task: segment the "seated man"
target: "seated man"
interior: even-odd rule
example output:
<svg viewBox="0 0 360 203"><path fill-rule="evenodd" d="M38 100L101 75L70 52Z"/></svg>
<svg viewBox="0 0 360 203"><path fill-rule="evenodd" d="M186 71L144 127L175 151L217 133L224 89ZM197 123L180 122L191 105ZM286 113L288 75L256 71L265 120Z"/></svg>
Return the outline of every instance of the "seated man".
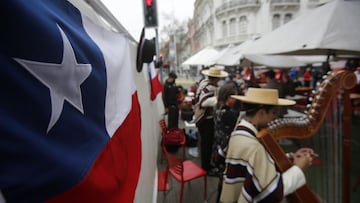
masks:
<svg viewBox="0 0 360 203"><path fill-rule="evenodd" d="M266 128L268 123L276 118L278 114L278 106L286 106L295 104L293 100L281 99L278 96L278 91L274 89L256 88L249 88L246 96L237 96L233 95L232 97L243 102L246 113L245 116L236 127L229 140L227 155L225 160L226 166L224 173L223 187L221 195L220 202L226 203L241 202L279 202L287 195L293 192L307 182L302 171L311 165L313 157L318 156L310 148L302 148L295 153L290 155L294 165L283 173L279 172L276 168L274 161L263 146L256 137L259 130Z"/></svg>

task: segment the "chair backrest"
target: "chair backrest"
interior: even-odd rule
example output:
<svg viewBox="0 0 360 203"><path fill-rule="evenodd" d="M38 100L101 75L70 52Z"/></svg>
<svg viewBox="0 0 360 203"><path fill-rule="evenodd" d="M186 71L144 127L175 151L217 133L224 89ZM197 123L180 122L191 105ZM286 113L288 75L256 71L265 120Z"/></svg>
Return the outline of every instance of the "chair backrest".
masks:
<svg viewBox="0 0 360 203"><path fill-rule="evenodd" d="M164 119L161 119L159 122L162 132L162 135L165 136L167 132L167 128L166 123Z"/></svg>
<svg viewBox="0 0 360 203"><path fill-rule="evenodd" d="M183 162L184 160L180 158L175 155L171 154L167 151L165 146L163 146L168 162L169 172L174 175L177 176L183 181Z"/></svg>

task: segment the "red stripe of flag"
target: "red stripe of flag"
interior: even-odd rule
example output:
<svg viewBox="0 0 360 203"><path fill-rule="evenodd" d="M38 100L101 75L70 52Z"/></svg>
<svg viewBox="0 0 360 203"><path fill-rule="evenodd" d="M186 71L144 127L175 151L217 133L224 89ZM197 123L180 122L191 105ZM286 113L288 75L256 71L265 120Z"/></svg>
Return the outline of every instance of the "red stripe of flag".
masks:
<svg viewBox="0 0 360 203"><path fill-rule="evenodd" d="M117 202L122 203L133 202L141 168L141 127L140 108L137 93L134 93L132 97L132 108L124 121L116 131L114 135L101 153L88 173L82 181L70 190L48 201L52 203L77 202L97 203L106 201L107 202Z"/></svg>

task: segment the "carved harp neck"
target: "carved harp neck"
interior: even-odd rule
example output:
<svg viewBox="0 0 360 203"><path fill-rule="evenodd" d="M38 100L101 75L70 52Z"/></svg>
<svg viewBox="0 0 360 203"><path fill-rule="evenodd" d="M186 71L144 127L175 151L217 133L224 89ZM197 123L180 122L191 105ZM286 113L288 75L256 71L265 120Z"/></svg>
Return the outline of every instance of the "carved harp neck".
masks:
<svg viewBox="0 0 360 203"><path fill-rule="evenodd" d="M323 78L323 82L318 85L317 89L313 93L314 97L310 98L310 103L307 107L307 114L300 118L285 118L277 119L273 121L268 124L269 127L263 130L258 133L257 137L261 137L267 134L271 134L273 138L278 139L283 138L287 138L304 139L313 136L319 129L324 119L332 99L338 95L337 93L339 89L350 89L356 85L356 77L354 73L349 71L341 71L337 72L330 72L325 76Z"/></svg>

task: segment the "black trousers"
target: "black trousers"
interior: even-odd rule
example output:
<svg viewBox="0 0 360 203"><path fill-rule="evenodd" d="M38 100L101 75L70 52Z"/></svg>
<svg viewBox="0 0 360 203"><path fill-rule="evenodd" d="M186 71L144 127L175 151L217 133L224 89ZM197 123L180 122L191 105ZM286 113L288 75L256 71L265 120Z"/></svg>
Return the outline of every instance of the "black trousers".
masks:
<svg viewBox="0 0 360 203"><path fill-rule="evenodd" d="M168 128L178 128L179 114L179 110L177 105L170 105L168 108Z"/></svg>
<svg viewBox="0 0 360 203"><path fill-rule="evenodd" d="M211 162L212 148L214 140L214 121L211 117L211 119L205 119L198 125L198 129L200 136L200 148L201 164L203 169L207 171L211 170L212 169Z"/></svg>

